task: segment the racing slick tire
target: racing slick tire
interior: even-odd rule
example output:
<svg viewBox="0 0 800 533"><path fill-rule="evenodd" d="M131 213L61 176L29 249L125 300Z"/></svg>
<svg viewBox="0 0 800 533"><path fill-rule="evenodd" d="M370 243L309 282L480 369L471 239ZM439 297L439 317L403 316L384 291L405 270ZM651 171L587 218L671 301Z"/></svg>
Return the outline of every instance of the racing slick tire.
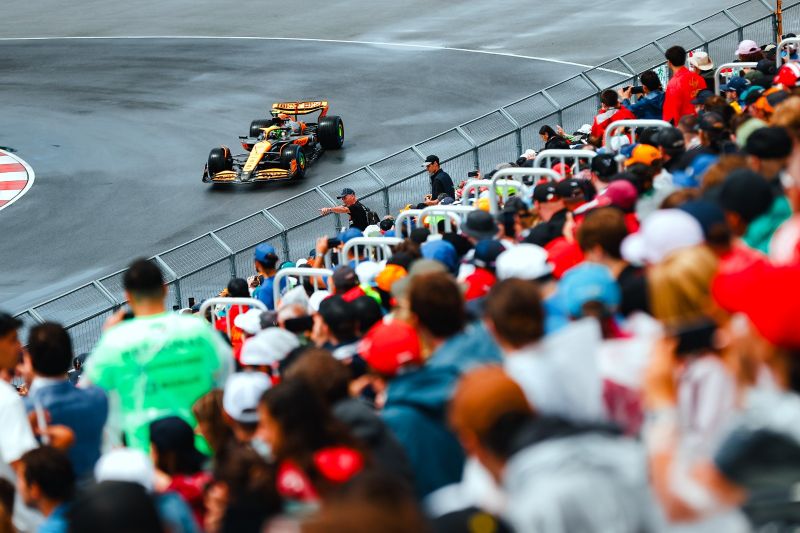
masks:
<svg viewBox="0 0 800 533"><path fill-rule="evenodd" d="M228 170L232 170L233 166L233 163L231 151L225 146L213 148L208 155L207 169L209 178L220 171Z"/></svg>
<svg viewBox="0 0 800 533"><path fill-rule="evenodd" d="M291 169L292 165L291 164L293 160L296 164L296 170L291 176L292 179L300 179L304 177L305 171L307 166L307 162L305 154L299 145L289 144L284 147L281 153L280 160L282 168Z"/></svg>
<svg viewBox="0 0 800 533"><path fill-rule="evenodd" d="M344 129L342 119L338 116L326 116L319 119L317 134L319 141L324 149L338 149L342 147L344 140Z"/></svg>
<svg viewBox="0 0 800 533"><path fill-rule="evenodd" d="M249 137L253 138L257 138L261 133L261 129L269 127L273 125L273 119L259 119L251 122L249 133Z"/></svg>

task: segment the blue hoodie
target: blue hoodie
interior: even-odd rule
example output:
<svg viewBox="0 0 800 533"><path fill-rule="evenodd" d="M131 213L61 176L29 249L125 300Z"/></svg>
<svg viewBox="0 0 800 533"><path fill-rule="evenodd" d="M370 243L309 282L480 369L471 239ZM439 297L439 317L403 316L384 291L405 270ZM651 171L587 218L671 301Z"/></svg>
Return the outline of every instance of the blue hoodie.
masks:
<svg viewBox="0 0 800 533"><path fill-rule="evenodd" d="M430 367L426 366L397 376L389 382L386 401L382 414L383 420L394 434L406 452L415 476L415 491L419 499L442 487L460 481L465 459L464 453L454 434L447 428L447 406L459 376L458 368L452 366Z"/></svg>
<svg viewBox="0 0 800 533"><path fill-rule="evenodd" d="M637 119L662 119L665 94L663 91L653 91L648 94L640 97L636 103L632 103L629 99L622 100L622 105L627 108L635 115Z"/></svg>
<svg viewBox="0 0 800 533"><path fill-rule="evenodd" d="M491 364L502 364L502 354L498 346L482 321L476 321L469 325L461 332L448 339L436 349L426 363L427 367L437 368L453 366L459 374L468 371L476 366Z"/></svg>

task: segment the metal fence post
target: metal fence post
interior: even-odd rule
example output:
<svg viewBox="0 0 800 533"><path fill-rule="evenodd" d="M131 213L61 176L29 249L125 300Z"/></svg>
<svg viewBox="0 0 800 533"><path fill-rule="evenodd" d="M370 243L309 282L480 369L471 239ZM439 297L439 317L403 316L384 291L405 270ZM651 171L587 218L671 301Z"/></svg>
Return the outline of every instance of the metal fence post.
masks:
<svg viewBox="0 0 800 533"><path fill-rule="evenodd" d="M478 152L478 146L476 142L465 132L462 130L461 126L457 126L454 130L458 133L472 146L475 168L478 169L480 168L480 158Z"/></svg>
<svg viewBox="0 0 800 533"><path fill-rule="evenodd" d="M388 185L376 171L372 169L370 165L366 165L364 168L371 176L379 181L382 185L382 193L383 198L384 208L386 215L390 215L391 213L389 196L388 191Z"/></svg>
<svg viewBox="0 0 800 533"><path fill-rule="evenodd" d="M515 129L517 146L517 153L522 154L524 150L523 149L522 137L521 128L520 124L503 108L499 108L499 111L504 118L510 122Z"/></svg>
<svg viewBox="0 0 800 533"><path fill-rule="evenodd" d="M540 92L548 101L552 105L553 105L557 112L558 122L559 124L563 124L563 116L562 112L563 110L559 103L553 98L552 98L545 88Z"/></svg>
<svg viewBox="0 0 800 533"><path fill-rule="evenodd" d="M155 255L152 259L158 263L159 267L168 273L175 283L175 303L180 309L182 306L181 290L180 279L174 271L167 264L159 255Z"/></svg>
<svg viewBox="0 0 800 533"><path fill-rule="evenodd" d="M236 274L235 255L231 248L220 238L212 231L208 235L218 244L225 250L228 255L230 270L231 274L231 278L235 278Z"/></svg>
<svg viewBox="0 0 800 533"><path fill-rule="evenodd" d="M265 209L260 212L260 213L271 222L279 228L282 244L282 249L284 257L288 258L289 254L289 249L287 231L286 227L274 216Z"/></svg>
<svg viewBox="0 0 800 533"><path fill-rule="evenodd" d="M737 29L738 39L740 43L743 39L743 35L744 25L740 22L738 20L735 16L733 16L727 8L721 11L728 17Z"/></svg>

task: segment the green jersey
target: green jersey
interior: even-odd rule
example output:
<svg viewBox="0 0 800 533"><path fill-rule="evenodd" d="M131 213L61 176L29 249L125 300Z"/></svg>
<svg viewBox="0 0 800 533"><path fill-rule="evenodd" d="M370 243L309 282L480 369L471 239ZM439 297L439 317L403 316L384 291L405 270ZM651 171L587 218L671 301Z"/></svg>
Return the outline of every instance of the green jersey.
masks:
<svg viewBox="0 0 800 533"><path fill-rule="evenodd" d="M180 416L194 426L191 407L197 399L215 387L222 387L233 366L232 351L220 334L201 318L170 313L164 313L124 321L104 333L86 363L84 375L89 382L106 390L110 396L110 403L126 436L127 445L147 452L149 448L149 423L166 416Z"/></svg>

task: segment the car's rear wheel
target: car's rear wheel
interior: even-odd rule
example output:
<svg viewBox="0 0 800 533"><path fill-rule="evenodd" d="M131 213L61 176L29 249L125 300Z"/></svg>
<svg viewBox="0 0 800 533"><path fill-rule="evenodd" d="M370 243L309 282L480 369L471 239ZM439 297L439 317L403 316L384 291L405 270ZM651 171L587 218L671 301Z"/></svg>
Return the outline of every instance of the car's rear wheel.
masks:
<svg viewBox="0 0 800 533"><path fill-rule="evenodd" d="M294 166L294 170L290 178L296 179L303 178L306 170L307 162L305 154L299 145L290 144L285 146L281 153L281 166L290 171ZM291 165L294 161L295 165Z"/></svg>
<svg viewBox="0 0 800 533"><path fill-rule="evenodd" d="M342 119L338 116L328 116L320 118L318 126L318 135L319 141L323 148L328 149L338 149L342 147L344 140L344 129Z"/></svg>
<svg viewBox="0 0 800 533"><path fill-rule="evenodd" d="M233 166L232 154L229 148L223 146L214 148L210 152L208 158L208 163L207 168L209 177L211 177L218 172L228 170L232 170Z"/></svg>
<svg viewBox="0 0 800 533"><path fill-rule="evenodd" d="M256 138L261 134L261 130L270 126L273 125L272 119L259 119L251 122L249 133L249 137Z"/></svg>

